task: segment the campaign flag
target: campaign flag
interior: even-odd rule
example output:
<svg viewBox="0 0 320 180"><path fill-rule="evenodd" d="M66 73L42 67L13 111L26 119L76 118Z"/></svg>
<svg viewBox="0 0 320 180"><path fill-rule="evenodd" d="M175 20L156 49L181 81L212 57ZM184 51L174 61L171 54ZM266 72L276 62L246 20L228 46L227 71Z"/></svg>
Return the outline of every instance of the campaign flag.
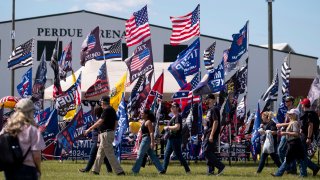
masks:
<svg viewBox="0 0 320 180"><path fill-rule="evenodd" d="M236 69L237 65L238 65L238 61L234 62L229 62L227 61L229 56L229 49L227 49L223 51L223 56L222 60L224 61L225 71L224 69L225 75L226 75L233 70Z"/></svg>
<svg viewBox="0 0 320 180"><path fill-rule="evenodd" d="M62 130L57 134L56 138L58 142L62 145L63 149L65 149L67 153L68 152L72 149L72 146L75 141L77 137L81 135L78 131L77 133L77 127L81 127L84 124L83 119L83 111L81 107L80 108L75 116L71 122Z"/></svg>
<svg viewBox="0 0 320 180"><path fill-rule="evenodd" d="M239 86L238 87L237 92L240 94L244 93L245 91L246 93L248 78L248 60L247 58L245 65L241 68L240 69L237 73L237 81Z"/></svg>
<svg viewBox="0 0 320 180"><path fill-rule="evenodd" d="M117 114L119 120L118 121L118 125L115 131L115 136L113 144L115 146L119 145L121 142L123 133L128 129L129 125L127 111L127 105L126 105L124 93L122 93L121 103L120 104L118 109Z"/></svg>
<svg viewBox="0 0 320 180"><path fill-rule="evenodd" d="M115 85L115 86L112 90L110 97L110 105L117 111L122 98L122 93L125 92L125 84L127 77L127 71L121 78Z"/></svg>
<svg viewBox="0 0 320 180"><path fill-rule="evenodd" d="M102 64L102 65L99 69L98 75L95 82L92 86L89 87L84 96L86 98L94 97L95 96L105 93L109 93L110 91L109 82L107 73L106 62Z"/></svg>
<svg viewBox="0 0 320 180"><path fill-rule="evenodd" d="M47 122L45 126L45 130L42 133L44 140L46 141L50 139L55 139L55 138L59 131L58 122L58 117L57 112L54 108L50 114L49 112L49 117L47 118Z"/></svg>
<svg viewBox="0 0 320 180"><path fill-rule="evenodd" d="M57 118L57 113L56 109L54 109L48 113L45 111L41 114L45 115L44 118L45 119L40 119L40 121L38 121L37 126L38 124L38 128L40 132L44 132L46 129L52 118ZM57 120L56 123L58 123Z"/></svg>
<svg viewBox="0 0 320 180"><path fill-rule="evenodd" d="M95 59L97 60L122 60L122 43L121 45L122 39L119 39L119 40L113 43L104 43L103 46L103 56L100 56Z"/></svg>
<svg viewBox="0 0 320 180"><path fill-rule="evenodd" d="M145 74L149 71L154 69L153 60L153 58L151 41L150 39L145 42L144 42L136 48L132 56L126 59L125 62L129 70L130 74L130 81L131 83L136 79Z"/></svg>
<svg viewBox="0 0 320 180"><path fill-rule="evenodd" d="M200 41L198 37L188 48L183 51L177 56L177 60L171 64L170 65L168 69L169 71L174 77L177 81L181 88L182 87L186 84L186 76L194 74L198 72L200 67Z"/></svg>
<svg viewBox="0 0 320 180"><path fill-rule="evenodd" d="M216 43L216 41L214 41L212 45L211 45L205 50L204 51L204 55L203 60L204 58L204 64L207 71L210 71L214 69L214 58Z"/></svg>
<svg viewBox="0 0 320 180"><path fill-rule="evenodd" d="M54 74L53 91L53 98L55 98L61 94L62 94L62 89L60 83L59 69L58 58L59 41L59 38L57 38L56 44L54 49L53 52L51 59L50 66L52 67Z"/></svg>
<svg viewBox="0 0 320 180"><path fill-rule="evenodd" d="M156 98L157 103L161 102L163 97L163 93L164 77L164 73L162 73L157 80L153 87L149 93L149 94L146 101L145 107L146 109L150 109L151 106L155 100Z"/></svg>
<svg viewBox="0 0 320 180"><path fill-rule="evenodd" d="M11 70L17 69L23 67L31 66L33 63L33 59L32 55L34 46L34 39L31 39L29 40L23 44L16 47L13 51L9 58L8 63L8 68Z"/></svg>
<svg viewBox="0 0 320 180"><path fill-rule="evenodd" d="M240 122L244 122L246 111L246 96L243 96L243 97L237 105L236 112L236 116L238 121L239 120Z"/></svg>
<svg viewBox="0 0 320 180"><path fill-rule="evenodd" d="M80 64L85 67L85 63L90 60L95 59L95 58L103 55L103 53L100 42L100 34L99 26L96 27L96 28L91 31L83 42L81 47L80 58Z"/></svg>
<svg viewBox="0 0 320 180"><path fill-rule="evenodd" d="M128 112L130 115L135 106L135 104L137 100L137 98L139 94L144 88L146 79L145 75L141 76L140 76L132 90L129 98L127 106ZM141 90L140 91L140 92L137 91Z"/></svg>
<svg viewBox="0 0 320 180"><path fill-rule="evenodd" d="M35 77L35 81L33 85L32 92L32 98L36 108L39 109L43 109L43 100L44 96L45 84L47 79L46 76L47 72L46 55L46 49L44 49L44 50L41 57L41 61L37 69L36 75Z"/></svg>
<svg viewBox="0 0 320 180"><path fill-rule="evenodd" d="M317 76L316 76L311 85L308 95L308 99L310 100L311 104L312 105L316 99L317 100L320 96L320 82L319 77L320 79L319 75Z"/></svg>
<svg viewBox="0 0 320 180"><path fill-rule="evenodd" d="M139 94L137 99L138 99L136 103L137 107L136 112L142 112L144 110L144 106L143 106L146 102L148 96L151 90L151 79L153 75L153 71L151 71L148 75L146 81L146 83L144 88Z"/></svg>
<svg viewBox="0 0 320 180"><path fill-rule="evenodd" d="M254 126L253 127L251 140L252 148L252 155L254 160L256 160L257 156L260 152L261 145L260 142L260 133L257 131L260 129L261 119L260 109L259 102L258 103L257 110L255 114Z"/></svg>
<svg viewBox="0 0 320 180"><path fill-rule="evenodd" d="M245 25L242 29L240 29L239 33L235 34L232 35L233 39L231 46L229 50L228 60L227 61L232 63L237 61L241 58L243 54L247 52L249 43L248 42L248 29L247 31L249 21L247 21Z"/></svg>
<svg viewBox="0 0 320 180"><path fill-rule="evenodd" d="M41 122L46 120L49 115L51 111L50 112L50 107L47 108L43 110L38 111L34 113L34 118L35 122L39 125L39 124L44 122Z"/></svg>
<svg viewBox="0 0 320 180"><path fill-rule="evenodd" d="M61 55L59 62L59 75L62 80L66 81L67 72L72 71L72 41L70 41L70 42L64 49Z"/></svg>
<svg viewBox="0 0 320 180"><path fill-rule="evenodd" d="M77 107L76 107L73 109L68 111L67 113L63 118L63 120L67 121L71 121L73 118L75 116ZM71 76L72 78L72 84L75 84L77 80L75 75L73 71L72 72Z"/></svg>
<svg viewBox="0 0 320 180"><path fill-rule="evenodd" d="M76 108L76 106L81 104L81 91L79 91L79 89L81 85L81 72L76 82L64 92L61 96L57 97L55 103L55 107L57 110L59 115L61 116L65 116L69 111L77 109Z"/></svg>
<svg viewBox="0 0 320 180"><path fill-rule="evenodd" d="M282 85L282 94L285 96L289 95L289 80L291 69L288 64L287 61L287 57L286 57L282 65L281 69Z"/></svg>
<svg viewBox="0 0 320 180"><path fill-rule="evenodd" d="M182 16L174 17L169 17L172 22L172 34L170 38L170 44L173 45L179 45L179 44L188 40L195 36L200 36L200 4L198 4L194 11L191 12L186 15Z"/></svg>
<svg viewBox="0 0 320 180"><path fill-rule="evenodd" d="M31 68L22 76L22 80L21 83L17 85L17 90L20 95L22 98L26 98L30 96L32 96L32 68Z"/></svg>
<svg viewBox="0 0 320 180"><path fill-rule="evenodd" d="M132 46L139 43L146 38L151 36L149 24L148 19L147 5L140 10L136 12L134 12L132 16L127 20L125 24L126 30L126 34L125 38L127 43L127 46Z"/></svg>
<svg viewBox="0 0 320 180"><path fill-rule="evenodd" d="M204 76L195 89L193 89L193 95L200 95L213 93L218 92L224 89L224 61L221 61L220 65L217 67L216 67L214 71L209 72Z"/></svg>
<svg viewBox="0 0 320 180"><path fill-rule="evenodd" d="M260 98L266 102L269 100L273 101L277 101L278 93L279 81L278 77L278 73L277 71L273 79L272 83L267 90L262 96L262 97Z"/></svg>

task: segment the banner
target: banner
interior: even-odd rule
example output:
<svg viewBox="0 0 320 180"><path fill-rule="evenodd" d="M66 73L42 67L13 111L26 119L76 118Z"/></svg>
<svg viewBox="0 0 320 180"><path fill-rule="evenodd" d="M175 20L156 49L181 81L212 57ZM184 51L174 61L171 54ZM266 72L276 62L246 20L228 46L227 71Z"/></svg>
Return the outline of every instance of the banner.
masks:
<svg viewBox="0 0 320 180"><path fill-rule="evenodd" d="M121 142L122 140L122 136L124 132L128 129L129 125L127 111L127 105L126 105L124 93L122 93L122 99L118 109L117 114L119 120L118 121L118 125L115 132L115 138L113 144L114 146L118 146Z"/></svg>
<svg viewBox="0 0 320 180"><path fill-rule="evenodd" d="M22 80L20 84L18 84L17 89L18 92L22 98L26 98L30 96L32 96L32 68L31 68L22 76Z"/></svg>
<svg viewBox="0 0 320 180"><path fill-rule="evenodd" d="M110 91L109 82L107 72L106 61L105 64L104 62L100 68L99 67L98 75L94 84L89 87L84 96L86 98L94 97L95 96L105 93L109 93Z"/></svg>
<svg viewBox="0 0 320 180"><path fill-rule="evenodd" d="M246 51L247 53L248 47L248 33L247 29L249 21L247 21L245 25L239 32L240 33L234 34L232 35L233 39L230 49L229 48L228 62L235 62L239 60Z"/></svg>
<svg viewBox="0 0 320 180"><path fill-rule="evenodd" d="M95 58L103 55L103 53L100 42L100 30L98 25L96 28L92 30L90 34L88 34L86 38L83 42L81 47L80 58L80 64L85 67L85 63L90 60L95 59Z"/></svg>
<svg viewBox="0 0 320 180"><path fill-rule="evenodd" d="M45 84L47 79L46 76L47 72L46 55L46 49L44 49L44 50L41 57L41 61L37 69L36 75L35 77L35 81L33 85L32 94L32 99L37 109L43 109L43 100L44 96Z"/></svg>

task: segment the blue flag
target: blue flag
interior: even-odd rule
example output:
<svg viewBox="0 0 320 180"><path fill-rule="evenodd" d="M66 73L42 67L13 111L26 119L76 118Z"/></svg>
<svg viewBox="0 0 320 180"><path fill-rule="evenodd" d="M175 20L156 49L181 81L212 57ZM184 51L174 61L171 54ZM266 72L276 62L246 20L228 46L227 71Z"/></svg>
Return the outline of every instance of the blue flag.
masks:
<svg viewBox="0 0 320 180"><path fill-rule="evenodd" d="M35 113L34 119L38 126L40 126L46 123L47 120L51 113L50 107L49 107L44 110L40 110Z"/></svg>
<svg viewBox="0 0 320 180"><path fill-rule="evenodd" d="M45 123L40 126L39 127L40 131L41 130L42 130L42 134L45 141L49 140L50 139L54 139L58 133L59 132L58 123L58 119L57 110L53 109L47 118ZM42 129L40 129L40 128L44 128Z"/></svg>
<svg viewBox="0 0 320 180"><path fill-rule="evenodd" d="M261 119L260 109L259 102L258 103L257 110L255 114L255 119L253 128L252 133L251 141L252 145L252 155L254 160L256 159L257 155L258 153L259 155L261 147L260 140L260 133L257 131L260 129Z"/></svg>
<svg viewBox="0 0 320 180"><path fill-rule="evenodd" d="M248 45L248 33L247 29L248 25L248 20L245 25L239 32L240 33L234 34L232 35L233 39L231 46L229 50L228 60L226 61L231 62L235 62L239 60L246 51L247 53Z"/></svg>
<svg viewBox="0 0 320 180"><path fill-rule="evenodd" d="M31 68L22 76L22 80L20 84L18 84L17 89L18 92L22 98L27 98L27 97L32 95L32 68Z"/></svg>
<svg viewBox="0 0 320 180"><path fill-rule="evenodd" d="M177 56L177 60L170 65L168 69L170 73L174 76L178 83L181 88L187 83L186 80L186 76L194 74L198 72L200 67L200 41L198 37L188 48L183 51Z"/></svg>
<svg viewBox="0 0 320 180"><path fill-rule="evenodd" d="M193 91L193 95L200 95L213 93L218 92L224 89L224 61L221 61L220 65L217 67L216 67L214 71L211 71L207 73Z"/></svg>
<svg viewBox="0 0 320 180"><path fill-rule="evenodd" d="M37 69L36 75L35 77L35 81L33 85L32 94L32 98L37 109L43 109L43 100L44 96L45 84L47 79L46 76L47 72L46 55L46 49L44 49L44 50L41 57L41 61Z"/></svg>
<svg viewBox="0 0 320 180"><path fill-rule="evenodd" d="M123 133L126 131L129 126L128 123L127 107L127 106L125 102L125 98L124 93L123 93L121 102L120 103L117 113L118 119L119 119L118 124L118 126L115 132L115 138L113 144L115 146L119 145L121 142Z"/></svg>
<svg viewBox="0 0 320 180"><path fill-rule="evenodd" d="M280 123L284 123L285 119L285 116L288 110L286 106L285 105L284 101L283 99L279 106L277 115L276 117L278 122Z"/></svg>

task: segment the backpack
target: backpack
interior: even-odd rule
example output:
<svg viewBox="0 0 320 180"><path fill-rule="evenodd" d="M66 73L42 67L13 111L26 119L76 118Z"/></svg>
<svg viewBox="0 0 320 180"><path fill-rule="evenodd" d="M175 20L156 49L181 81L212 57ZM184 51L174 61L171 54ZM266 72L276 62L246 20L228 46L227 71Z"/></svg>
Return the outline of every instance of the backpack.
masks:
<svg viewBox="0 0 320 180"><path fill-rule="evenodd" d="M26 157L29 152L31 148L31 145L24 156L23 153L19 143L19 140L17 136L13 136L8 133L5 133L0 135L0 171L7 170L15 168L15 169L20 166L21 166Z"/></svg>

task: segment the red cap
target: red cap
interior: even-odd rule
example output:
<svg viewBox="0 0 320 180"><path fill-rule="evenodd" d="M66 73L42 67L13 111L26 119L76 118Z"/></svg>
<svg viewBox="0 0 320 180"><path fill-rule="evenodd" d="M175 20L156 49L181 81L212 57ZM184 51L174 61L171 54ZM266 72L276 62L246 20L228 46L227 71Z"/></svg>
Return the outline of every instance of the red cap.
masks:
<svg viewBox="0 0 320 180"><path fill-rule="evenodd" d="M305 105L306 106L310 106L310 100L307 98L305 98L299 103Z"/></svg>

